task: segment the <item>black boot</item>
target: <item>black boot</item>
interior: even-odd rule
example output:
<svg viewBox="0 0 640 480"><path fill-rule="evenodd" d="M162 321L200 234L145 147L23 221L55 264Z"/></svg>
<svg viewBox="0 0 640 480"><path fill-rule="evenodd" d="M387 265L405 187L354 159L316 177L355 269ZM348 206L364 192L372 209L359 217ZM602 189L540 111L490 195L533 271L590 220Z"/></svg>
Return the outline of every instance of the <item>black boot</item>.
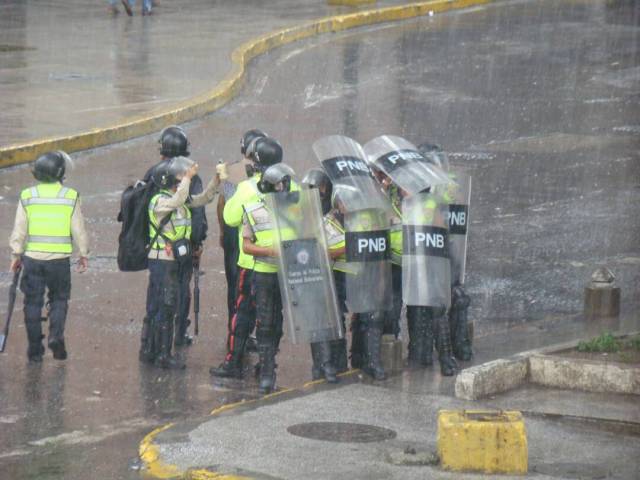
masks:
<svg viewBox="0 0 640 480"><path fill-rule="evenodd" d="M245 351L247 352L256 353L258 350L256 337L250 335L247 340L245 347Z"/></svg>
<svg viewBox="0 0 640 480"><path fill-rule="evenodd" d="M141 332L141 343L139 353L139 361L147 363L153 363L154 359L154 338L153 331L150 319L146 316L143 320L143 324Z"/></svg>
<svg viewBox="0 0 640 480"><path fill-rule="evenodd" d="M159 354L155 357L154 366L165 369L183 369L187 366L183 362L171 355L171 352L173 340L172 324L165 324L160 327L160 336Z"/></svg>
<svg viewBox="0 0 640 480"><path fill-rule="evenodd" d="M45 349L42 343L42 339L44 339L44 335L40 335L39 340L35 341L29 340L28 349L27 351L28 361L34 363L38 363L42 362L44 353L45 353Z"/></svg>
<svg viewBox="0 0 640 480"><path fill-rule="evenodd" d="M346 339L341 339L329 342L330 346L331 354L331 363L335 367L337 375L338 374L348 371L348 364L346 346Z"/></svg>
<svg viewBox="0 0 640 480"><path fill-rule="evenodd" d="M260 394L270 394L275 388L276 383L275 360L275 347L271 341L259 341L258 346L258 350L260 358L260 363L261 365L259 379L259 388L258 390Z"/></svg>
<svg viewBox="0 0 640 480"><path fill-rule="evenodd" d="M351 347L351 367L355 369L360 369L364 367L365 363L365 326L360 319L358 314L356 314L356 318L351 323L352 340Z"/></svg>
<svg viewBox="0 0 640 480"><path fill-rule="evenodd" d="M366 353L366 363L363 369L364 372L371 376L376 380L384 380L386 376L384 370L381 359L381 341L383 326L382 322L372 314L366 323L365 347Z"/></svg>
<svg viewBox="0 0 640 480"><path fill-rule="evenodd" d="M243 376L243 366L242 368L243 353L246 347L246 338L241 338L241 336L236 335L232 351L228 353L224 361L217 367L211 367L209 373L214 376L225 378L232 378L241 379Z"/></svg>
<svg viewBox="0 0 640 480"><path fill-rule="evenodd" d="M312 355L313 364L312 369L312 380L318 380L324 377L328 383L337 383L336 369L331 362L331 352L329 342L316 342L310 344Z"/></svg>
<svg viewBox="0 0 640 480"><path fill-rule="evenodd" d="M43 356L45 352L45 349L42 343L44 336L42 333L41 320L39 316L37 319L30 320L25 318L25 324L27 332L28 342L28 347L27 354L29 362L37 363L42 362Z"/></svg>
<svg viewBox="0 0 640 480"><path fill-rule="evenodd" d="M457 368L457 364L453 354L451 343L450 332L448 318L444 314L435 317L433 321L436 323L436 327L438 330L437 344L441 373L444 376L453 376L456 372Z"/></svg>
<svg viewBox="0 0 640 480"><path fill-rule="evenodd" d="M63 339L54 339L48 341L48 347L52 350L53 354L53 358L57 360L66 360L68 355L65 347L65 343Z"/></svg>
<svg viewBox="0 0 640 480"><path fill-rule="evenodd" d="M467 314L470 303L470 298L464 291L461 286L455 286L452 291L452 305L449 314L449 320L454 354L457 359L463 361L469 361L472 357L472 348L468 325Z"/></svg>
<svg viewBox="0 0 640 480"><path fill-rule="evenodd" d="M188 327L192 322L188 319L181 321L176 315L176 329L175 327L176 334L174 343L175 347L184 346L189 346L193 344L193 337L187 334Z"/></svg>

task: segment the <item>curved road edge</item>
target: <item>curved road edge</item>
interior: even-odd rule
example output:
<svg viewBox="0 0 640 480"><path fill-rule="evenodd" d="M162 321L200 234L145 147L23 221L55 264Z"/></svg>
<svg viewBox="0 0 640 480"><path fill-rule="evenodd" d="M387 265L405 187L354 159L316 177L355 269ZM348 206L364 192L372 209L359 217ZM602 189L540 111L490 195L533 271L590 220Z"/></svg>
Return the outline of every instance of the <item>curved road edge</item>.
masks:
<svg viewBox="0 0 640 480"><path fill-rule="evenodd" d="M253 58L278 47L300 40L325 33L336 32L373 24L407 19L445 11L492 3L497 0L435 0L427 2L421 2L323 18L280 30L249 40L234 50L231 55L232 67L228 75L211 90L191 98L168 110L159 110L125 120L117 124L72 135L46 138L0 148L0 168L27 163L43 153L53 150L63 150L70 153L121 142L157 131L171 124L180 124L203 116L219 109L231 100L240 89L245 75L246 66Z"/></svg>

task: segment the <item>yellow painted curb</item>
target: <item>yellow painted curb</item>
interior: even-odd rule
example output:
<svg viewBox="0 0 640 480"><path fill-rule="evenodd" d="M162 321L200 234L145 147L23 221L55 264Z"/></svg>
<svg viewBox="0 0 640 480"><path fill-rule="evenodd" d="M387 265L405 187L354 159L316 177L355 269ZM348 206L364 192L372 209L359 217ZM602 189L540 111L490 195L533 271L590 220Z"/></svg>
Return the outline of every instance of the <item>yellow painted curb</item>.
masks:
<svg viewBox="0 0 640 480"><path fill-rule="evenodd" d="M491 3L496 0L436 0L428 2L421 2L324 18L264 35L246 42L231 53L232 67L230 73L210 91L198 95L167 110L159 110L126 120L121 123L68 136L52 137L0 148L0 168L28 162L48 151L61 149L70 153L116 143L158 131L170 124L180 124L216 111L232 99L242 85L246 65L251 59L276 47L324 33L341 31L366 25L406 19L426 15L430 12L440 12Z"/></svg>
<svg viewBox="0 0 640 480"><path fill-rule="evenodd" d="M152 431L152 432L145 436L139 446L139 456L146 466L145 476L150 476L151 478L166 479L178 478L182 474L177 466L164 463L159 457L158 447L152 442L158 434L174 425L173 423L169 423Z"/></svg>

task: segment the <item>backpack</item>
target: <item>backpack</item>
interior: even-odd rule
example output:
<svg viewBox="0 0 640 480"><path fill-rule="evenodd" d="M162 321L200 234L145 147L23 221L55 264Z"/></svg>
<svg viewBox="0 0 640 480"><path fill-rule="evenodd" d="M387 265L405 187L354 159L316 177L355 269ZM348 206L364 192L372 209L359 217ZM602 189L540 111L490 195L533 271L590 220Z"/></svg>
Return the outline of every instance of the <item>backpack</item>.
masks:
<svg viewBox="0 0 640 480"><path fill-rule="evenodd" d="M121 195L121 206L117 219L122 225L118 240L118 249L117 262L120 271L129 272L144 270L148 268L148 255L151 245L149 237L149 204L158 189L152 182L146 182L139 181L134 185L128 186Z"/></svg>

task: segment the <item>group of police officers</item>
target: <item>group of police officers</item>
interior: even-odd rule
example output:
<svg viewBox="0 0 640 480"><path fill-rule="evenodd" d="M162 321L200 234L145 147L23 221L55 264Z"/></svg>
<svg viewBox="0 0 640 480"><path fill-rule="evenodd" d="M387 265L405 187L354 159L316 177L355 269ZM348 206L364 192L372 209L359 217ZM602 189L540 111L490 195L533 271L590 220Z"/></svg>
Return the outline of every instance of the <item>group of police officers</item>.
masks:
<svg viewBox="0 0 640 480"><path fill-rule="evenodd" d="M247 178L222 196L217 204L226 238L224 245L230 301L226 356L220 366L210 368L212 376L242 378L245 353L256 347L260 359L255 369L261 393L270 393L276 385L276 358L286 318L292 342L310 344L313 363L312 378L336 382L338 374L349 369L345 319L349 318L351 334L350 363L378 380L386 378L381 359L382 334L400 335L403 303L406 309L409 342L408 365L415 368L432 366L435 345L442 375L454 375L458 360L469 361L472 354L467 317L469 298L464 291L470 177L463 170L451 168L446 155L437 145L423 144L418 147L399 137L382 135L362 146L351 138L335 135L316 140L312 149L320 164L301 178L284 162L281 144L260 130L250 130L241 137L241 152L247 163ZM149 224L148 255L149 283L141 338L140 359L162 368L184 368L184 364L172 355L172 346L189 345L190 282L208 230L204 206L217 198L222 175L216 175L203 190L196 163L189 159L189 142L183 129L173 126L161 132L161 161L149 170L142 180L155 188L148 204ZM69 158L64 152L50 152L35 160L32 171L39 184L22 191L11 239L13 272L21 268L30 361L41 362L44 351L40 324L46 286L52 323L48 343L57 359L65 358L64 325L70 288L69 261L73 239L80 249L80 270L87 268L88 249L77 191L62 185Z"/></svg>

